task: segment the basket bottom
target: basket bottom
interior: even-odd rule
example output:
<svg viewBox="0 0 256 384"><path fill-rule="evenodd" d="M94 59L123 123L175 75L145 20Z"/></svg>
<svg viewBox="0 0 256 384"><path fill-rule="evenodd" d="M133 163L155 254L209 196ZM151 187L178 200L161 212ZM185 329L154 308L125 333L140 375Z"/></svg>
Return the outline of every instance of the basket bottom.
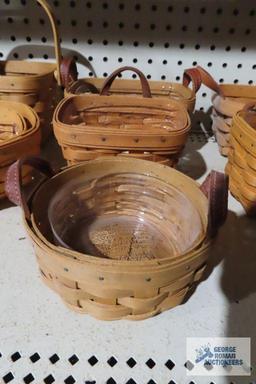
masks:
<svg viewBox="0 0 256 384"><path fill-rule="evenodd" d="M97 218L86 219L79 221L68 228L64 236L64 241L72 248L80 252L100 257L113 259L128 260L137 260L161 258L170 256L173 252L170 242L165 237L155 224L148 221L144 221L141 217L131 216L123 214L108 214L95 217Z"/></svg>

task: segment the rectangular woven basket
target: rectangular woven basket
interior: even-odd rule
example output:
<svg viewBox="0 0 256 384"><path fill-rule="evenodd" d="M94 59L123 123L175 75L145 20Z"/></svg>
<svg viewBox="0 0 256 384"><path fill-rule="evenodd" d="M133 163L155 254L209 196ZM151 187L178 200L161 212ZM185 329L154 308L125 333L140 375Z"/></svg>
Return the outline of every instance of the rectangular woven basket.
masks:
<svg viewBox="0 0 256 384"><path fill-rule="evenodd" d="M61 86L61 74L60 70L61 60L60 41L55 17L53 12L46 0L36 0L42 7L49 18L53 32L55 47L56 63L54 64L39 62L29 62L24 60L8 61L0 61L0 100L9 101L16 101L24 103L32 107L39 114L43 141L46 141L52 131L51 122L54 109L57 103L58 95L58 89L57 84Z"/></svg>
<svg viewBox="0 0 256 384"><path fill-rule="evenodd" d="M155 161L172 166L176 164L186 141L190 127L190 118L182 102L168 98L157 98L151 97L151 90L146 78L140 71L134 68L124 67L114 72L105 82L100 94L87 94L71 96L61 101L55 111L53 121L55 135L69 164L94 159L100 156L112 156L135 157ZM133 70L140 76L143 96L126 96L122 94L109 95L109 90L116 76L124 70Z"/></svg>

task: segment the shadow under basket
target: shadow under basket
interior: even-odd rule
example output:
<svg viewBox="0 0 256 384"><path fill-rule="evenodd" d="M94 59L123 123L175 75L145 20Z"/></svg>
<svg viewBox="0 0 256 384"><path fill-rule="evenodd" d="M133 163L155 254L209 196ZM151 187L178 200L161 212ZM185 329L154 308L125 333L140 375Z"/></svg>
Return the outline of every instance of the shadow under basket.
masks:
<svg viewBox="0 0 256 384"><path fill-rule="evenodd" d="M66 169L54 176L47 162L37 158L15 163L9 170L9 183L7 190L10 199L18 204L23 203L26 227L34 245L43 280L60 295L69 307L82 313L88 313L99 319L112 320L124 318L136 320L148 318L181 303L192 285L200 279L205 268L208 256L208 251L213 236L226 217L226 204L227 188L225 176L213 171L201 188L190 178L171 168L147 161L134 159L102 158L77 165ZM21 188L15 183L21 167L26 164L32 165L47 176L48 180L41 184L28 207ZM21 193L22 200L18 199L12 188L13 182ZM215 211L212 205L219 201L221 205ZM210 211L215 213L209 216Z"/></svg>

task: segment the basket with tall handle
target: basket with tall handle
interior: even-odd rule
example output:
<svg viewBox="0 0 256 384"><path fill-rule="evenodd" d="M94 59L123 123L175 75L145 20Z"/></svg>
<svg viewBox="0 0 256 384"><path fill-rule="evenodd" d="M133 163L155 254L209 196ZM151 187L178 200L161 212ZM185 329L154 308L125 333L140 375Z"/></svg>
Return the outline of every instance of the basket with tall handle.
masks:
<svg viewBox="0 0 256 384"><path fill-rule="evenodd" d="M65 85L65 80L68 76L65 71L67 67L64 65L61 66L61 54L59 34L55 17L53 12L46 0L35 0L40 4L47 15L50 21L54 39L56 63L35 62L31 62L24 60L16 60L0 61L0 100L20 102L24 103L32 107L39 114L41 126L43 142L47 139L52 130L51 125L52 115L57 102L58 94L58 86Z"/></svg>

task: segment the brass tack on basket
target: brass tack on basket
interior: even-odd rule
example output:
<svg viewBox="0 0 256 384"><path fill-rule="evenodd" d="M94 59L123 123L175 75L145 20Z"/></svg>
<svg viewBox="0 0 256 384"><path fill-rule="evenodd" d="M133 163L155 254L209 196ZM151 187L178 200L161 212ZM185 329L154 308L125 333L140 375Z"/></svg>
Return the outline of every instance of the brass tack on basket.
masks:
<svg viewBox="0 0 256 384"><path fill-rule="evenodd" d="M64 268L64 271L67 272L69 271L68 268Z"/></svg>
<svg viewBox="0 0 256 384"><path fill-rule="evenodd" d="M149 278L144 279L148 282L152 281L151 280L150 276Z"/></svg>
<svg viewBox="0 0 256 384"><path fill-rule="evenodd" d="M104 277L99 277L99 280L102 281L104 280Z"/></svg>

